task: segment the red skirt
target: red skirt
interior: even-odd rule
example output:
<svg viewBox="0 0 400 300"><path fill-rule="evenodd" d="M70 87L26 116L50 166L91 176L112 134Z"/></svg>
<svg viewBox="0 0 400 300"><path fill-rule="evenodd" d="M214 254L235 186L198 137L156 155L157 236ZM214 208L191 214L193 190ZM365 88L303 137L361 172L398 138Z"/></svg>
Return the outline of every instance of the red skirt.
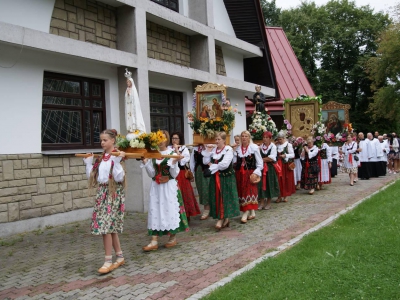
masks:
<svg viewBox="0 0 400 300"><path fill-rule="evenodd" d="M250 183L250 176L254 170L244 170L242 174L240 170L236 170L236 178L238 194L239 197L240 211L258 210L258 185Z"/></svg>
<svg viewBox="0 0 400 300"><path fill-rule="evenodd" d="M282 163L282 162L279 158L278 163L281 165L282 169L282 176L278 177L279 181L280 193L280 197L286 197L291 195L295 193L296 189L294 180L294 176L293 171L288 169L288 164Z"/></svg>
<svg viewBox="0 0 400 300"><path fill-rule="evenodd" d="M199 206L195 197L191 183L188 179L185 178L185 170L180 170L179 174L176 179L177 179L180 191L181 191L182 196L186 213L187 214L185 215L189 217L194 216L201 214Z"/></svg>

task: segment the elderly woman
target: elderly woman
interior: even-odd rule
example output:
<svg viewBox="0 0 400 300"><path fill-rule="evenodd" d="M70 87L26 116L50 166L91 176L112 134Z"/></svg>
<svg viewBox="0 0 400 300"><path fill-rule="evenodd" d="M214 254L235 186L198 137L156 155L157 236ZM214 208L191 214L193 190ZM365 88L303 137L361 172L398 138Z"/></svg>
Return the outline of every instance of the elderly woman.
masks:
<svg viewBox="0 0 400 300"><path fill-rule="evenodd" d="M247 223L247 220L255 219L255 212L258 208L258 189L257 184L252 183L250 179L250 175L254 174L260 177L263 166L263 161L258 146L251 142L251 134L247 131L243 131L241 134L241 142L240 146L236 147L234 154L233 162L236 163L236 179L239 199L240 209L243 213L241 220L242 223Z"/></svg>
<svg viewBox="0 0 400 300"><path fill-rule="evenodd" d="M212 174L209 185L210 205L210 216L218 220L215 226L216 230L226 227L229 227L229 219L240 215L237 189L234 170L232 166L233 154L233 149L228 145L226 145L226 132L219 132L215 134L216 148L211 145L207 145L207 151L203 151L203 163L209 166L208 172Z"/></svg>
<svg viewBox="0 0 400 300"><path fill-rule="evenodd" d="M288 166L292 163L295 156L294 152L293 147L286 139L285 131L280 131L277 136L277 162L280 166L282 170L282 176L279 176L280 197L274 202L278 203L282 201L287 203L287 197L288 197L296 192L293 170Z"/></svg>
<svg viewBox="0 0 400 300"><path fill-rule="evenodd" d="M308 137L306 141L308 145L304 145L301 155L301 158L303 162L302 174L301 179L301 188L308 190L310 195L313 195L316 188L318 184L318 176L320 172L318 162L318 155L319 151L318 147L313 144L313 137Z"/></svg>
<svg viewBox="0 0 400 300"><path fill-rule="evenodd" d="M258 185L258 196L260 201L260 205L259 210L267 210L271 208L271 197L279 197L279 187L278 176L275 168L276 164L276 160L277 154L276 146L271 142L272 136L272 132L263 132L263 143L260 147L260 153L264 163L263 169L262 176L261 180ZM265 199L267 200L265 204Z"/></svg>
<svg viewBox="0 0 400 300"><path fill-rule="evenodd" d="M350 186L354 186L354 180L356 179L356 175L358 172L358 163L355 158L354 160L354 155L357 153L358 149L357 143L353 140L351 135L348 135L345 143L342 147L342 151L340 151L344 154L343 165L342 169L344 172L349 174L350 182Z"/></svg>

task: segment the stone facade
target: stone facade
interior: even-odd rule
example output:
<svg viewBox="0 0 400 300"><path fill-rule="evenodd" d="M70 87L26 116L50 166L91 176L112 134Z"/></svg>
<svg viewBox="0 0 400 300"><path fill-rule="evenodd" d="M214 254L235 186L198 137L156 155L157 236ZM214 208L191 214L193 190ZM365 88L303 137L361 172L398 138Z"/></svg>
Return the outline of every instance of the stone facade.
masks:
<svg viewBox="0 0 400 300"><path fill-rule="evenodd" d="M22 220L50 215L93 206L94 198L88 196L87 182L84 163L81 158L72 157L69 155L49 156L45 156L41 154L21 154L17 155L0 155L0 223Z"/></svg>
<svg viewBox="0 0 400 300"><path fill-rule="evenodd" d="M117 48L116 42L117 38L117 23L116 19L117 11L114 7L92 0L56 0L52 16L50 27L50 33L74 39L97 44L115 49Z"/></svg>
<svg viewBox="0 0 400 300"><path fill-rule="evenodd" d="M225 66L222 49L220 46L216 45L215 47L216 63L216 72L219 76L220 75L226 76L226 71Z"/></svg>
<svg viewBox="0 0 400 300"><path fill-rule="evenodd" d="M183 66L190 67L190 37L187 35L149 21L146 22L147 28L147 37L148 57L160 60L166 61Z"/></svg>

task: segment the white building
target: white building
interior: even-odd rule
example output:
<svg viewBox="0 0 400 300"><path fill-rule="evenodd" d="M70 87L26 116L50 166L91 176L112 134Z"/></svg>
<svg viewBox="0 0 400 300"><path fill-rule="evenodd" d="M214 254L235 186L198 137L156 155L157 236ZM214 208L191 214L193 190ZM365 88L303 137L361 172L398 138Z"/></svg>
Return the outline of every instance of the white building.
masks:
<svg viewBox="0 0 400 300"><path fill-rule="evenodd" d="M275 81L269 55L259 0L14 0L0 0L0 126L4 133L0 151L0 236L48 225L54 225L90 217L94 198L88 197L82 159L74 158L74 153L88 152L98 148L99 132L106 128L114 128L125 135L124 98L126 83L123 73L126 66L133 74L147 128L183 131L187 144L192 141L192 133L185 117L191 106L194 87L205 82L216 82L228 86L227 94L233 104L237 104L244 116L238 116L233 135L246 129L244 96L254 94L254 83L262 84L262 91L266 96L275 97ZM128 182L126 208L132 211L146 211L150 179L140 170L138 161L127 162Z"/></svg>

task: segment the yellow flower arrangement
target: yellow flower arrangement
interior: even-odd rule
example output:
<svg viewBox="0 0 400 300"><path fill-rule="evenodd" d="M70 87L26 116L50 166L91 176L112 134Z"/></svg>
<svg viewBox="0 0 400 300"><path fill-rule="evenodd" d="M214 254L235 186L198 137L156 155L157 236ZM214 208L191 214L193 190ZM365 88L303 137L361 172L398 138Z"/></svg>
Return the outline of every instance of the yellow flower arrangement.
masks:
<svg viewBox="0 0 400 300"><path fill-rule="evenodd" d="M127 140L125 136L119 135L117 138L117 143L116 143L119 148L126 148L130 147L135 148L146 148L157 149L158 151L158 145L161 143L166 141L166 139L163 134L161 130L156 131L158 132L142 133L135 138L130 141ZM136 133L137 135L141 132L137 131Z"/></svg>

